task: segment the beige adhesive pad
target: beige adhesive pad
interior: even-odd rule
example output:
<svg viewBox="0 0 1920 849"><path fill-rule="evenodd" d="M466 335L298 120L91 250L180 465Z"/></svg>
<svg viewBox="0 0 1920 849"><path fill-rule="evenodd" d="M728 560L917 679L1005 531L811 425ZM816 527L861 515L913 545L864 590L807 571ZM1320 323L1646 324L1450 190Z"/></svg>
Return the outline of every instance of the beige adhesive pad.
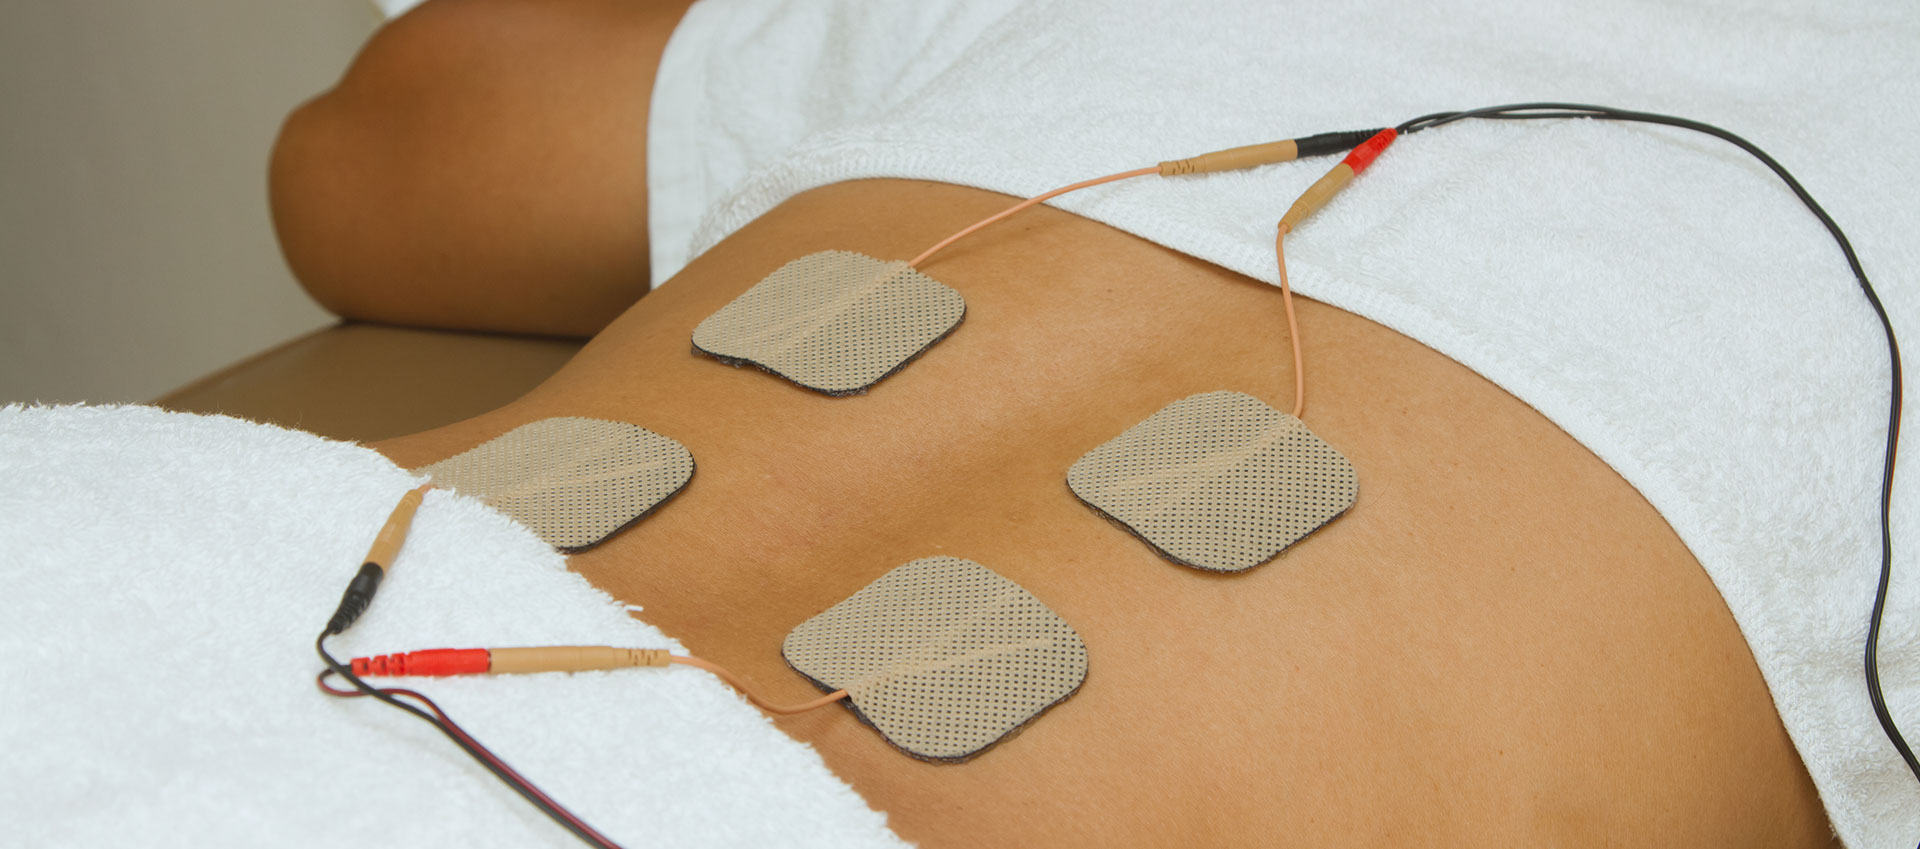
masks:
<svg viewBox="0 0 1920 849"><path fill-rule="evenodd" d="M417 470L432 477L435 484L481 499L533 530L544 541L562 551L576 551L595 545L645 515L685 487L694 472L694 458L676 441L632 424L572 417L543 419L522 426L467 451Z"/></svg>
<svg viewBox="0 0 1920 849"><path fill-rule="evenodd" d="M1169 560L1204 570L1234 572L1257 566L1350 508L1357 495L1357 475L1348 460L1294 417L1241 392L1219 391L1192 396L1173 403L1080 458L1068 471L1068 486L1085 503L1140 537Z"/></svg>
<svg viewBox="0 0 1920 849"><path fill-rule="evenodd" d="M854 252L828 251L808 255L787 263L696 326L692 339L695 350L736 366L750 364L804 387L830 395L858 394L899 369L956 328L965 315L965 303L959 293L900 262L886 262Z"/></svg>
<svg viewBox="0 0 1920 849"><path fill-rule="evenodd" d="M796 627L785 640L782 652L790 665L826 690L846 689L851 707L894 745L915 758L956 763L978 754L1075 692L1087 674L1087 653L1080 636L1059 616L1017 584L976 563L953 557L928 557L897 567L845 600Z"/></svg>

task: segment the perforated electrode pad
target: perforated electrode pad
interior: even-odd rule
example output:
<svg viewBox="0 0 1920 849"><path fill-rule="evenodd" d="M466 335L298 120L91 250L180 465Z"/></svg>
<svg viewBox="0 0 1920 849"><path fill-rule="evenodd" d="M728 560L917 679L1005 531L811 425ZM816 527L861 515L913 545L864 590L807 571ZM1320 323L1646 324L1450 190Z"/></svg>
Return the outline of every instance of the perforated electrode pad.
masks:
<svg viewBox="0 0 1920 849"><path fill-rule="evenodd" d="M826 690L846 689L851 707L894 745L913 757L936 761L964 761L1013 732L1077 690L1087 674L1087 653L1080 636L1063 619L1017 584L977 563L953 557L928 557L897 567L845 600L793 629L782 648L788 664Z"/></svg>
<svg viewBox="0 0 1920 849"><path fill-rule="evenodd" d="M1234 572L1257 566L1350 508L1357 495L1357 477L1349 461L1294 417L1241 392L1220 391L1191 396L1173 403L1080 458L1068 472L1068 485L1082 501L1137 535L1170 560L1204 570Z"/></svg>
<svg viewBox="0 0 1920 849"><path fill-rule="evenodd" d="M966 313L961 294L898 261L888 262L854 252L828 251L808 255L787 263L696 326L692 339L695 349L735 366L750 364L803 386L829 395L859 394L898 369L956 328Z"/></svg>
<svg viewBox="0 0 1920 849"><path fill-rule="evenodd" d="M525 525L554 548L573 552L597 544L674 496L689 482L695 468L692 456L678 441L624 422L569 417L543 419L522 426L460 454L419 469L437 484L485 501Z"/></svg>

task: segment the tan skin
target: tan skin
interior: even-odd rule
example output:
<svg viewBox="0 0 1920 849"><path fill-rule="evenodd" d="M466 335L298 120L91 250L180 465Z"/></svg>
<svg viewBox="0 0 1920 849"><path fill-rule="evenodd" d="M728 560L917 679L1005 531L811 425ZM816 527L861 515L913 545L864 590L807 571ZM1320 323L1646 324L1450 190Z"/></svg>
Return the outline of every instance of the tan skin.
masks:
<svg viewBox="0 0 1920 849"><path fill-rule="evenodd" d="M614 319L563 371L521 400L475 419L375 446L404 466L434 461L542 416L581 415L633 421L683 442L701 464L691 487L656 515L572 561L574 568L689 646L786 702L819 695L778 654L786 631L897 565L933 553L973 558L1023 585L1073 624L1088 643L1092 668L1083 690L1016 736L964 765L930 765L904 756L839 707L777 721L863 794L903 837L927 845L1556 845L1831 846L1823 812L1737 628L1711 583L1663 519L1611 469L1526 405L1453 361L1378 324L1309 300L1298 302L1308 378L1307 422L1357 466L1362 495L1350 513L1249 574L1216 576L1171 564L1073 499L1063 477L1074 458L1175 398L1232 388L1287 406L1293 378L1277 290L1055 209L1040 207L948 250L924 269L966 295L968 319L954 335L864 397L829 399L754 370L730 368L690 351L691 327L786 260L827 248L902 259L1009 202L1005 196L938 184L876 180L833 185L797 196L732 236ZM488 182L426 169L406 185L303 193L334 166L302 145L377 160L408 144L354 153L383 131L354 123L380 106L379 37L341 87L294 116L275 162L276 209L295 269L329 303L390 320L467 303L454 324L535 331L596 324L594 308L552 308L567 293L538 295L535 309L493 255L534 257L471 190ZM340 281L409 260L362 249L340 278L302 258L350 250L355 192L435 196L447 219L400 251L440 256L443 273L390 298ZM412 148L440 149L489 133L554 132L539 98L516 104L534 119L498 124L499 102ZM592 235L575 239L582 268L644 267L644 244ZM418 31L516 3L437 0L405 22ZM607 6L550 5L553 26L617 31ZM641 137L597 138L637 163ZM581 209L630 209L634 198L591 197ZM497 49L423 39L419 51ZM610 192L636 177L623 173L595 184Z"/></svg>

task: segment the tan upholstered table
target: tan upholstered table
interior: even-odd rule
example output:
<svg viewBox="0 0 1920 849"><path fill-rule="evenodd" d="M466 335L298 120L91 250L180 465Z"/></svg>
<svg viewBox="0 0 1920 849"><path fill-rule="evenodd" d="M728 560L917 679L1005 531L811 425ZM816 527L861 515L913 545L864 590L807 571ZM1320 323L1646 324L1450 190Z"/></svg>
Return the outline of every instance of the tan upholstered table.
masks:
<svg viewBox="0 0 1920 849"><path fill-rule="evenodd" d="M155 405L178 411L219 413L306 430L332 438L365 442L421 431L469 417L514 400L557 371L586 340L454 332L346 322L295 339L241 361L154 400Z"/></svg>

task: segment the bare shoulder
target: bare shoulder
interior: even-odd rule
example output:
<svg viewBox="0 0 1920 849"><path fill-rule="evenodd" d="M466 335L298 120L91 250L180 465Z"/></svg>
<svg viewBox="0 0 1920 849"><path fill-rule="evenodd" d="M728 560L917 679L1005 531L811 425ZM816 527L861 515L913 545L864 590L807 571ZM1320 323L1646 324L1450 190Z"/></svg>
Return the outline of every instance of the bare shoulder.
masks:
<svg viewBox="0 0 1920 849"><path fill-rule="evenodd" d="M594 333L645 293L648 284L645 152L649 101L660 56L688 0L656 2L477 0L430 0L376 32L338 84L293 112L278 137L270 168L270 200L281 247L294 274L320 304L347 318L417 326L578 336Z"/></svg>

